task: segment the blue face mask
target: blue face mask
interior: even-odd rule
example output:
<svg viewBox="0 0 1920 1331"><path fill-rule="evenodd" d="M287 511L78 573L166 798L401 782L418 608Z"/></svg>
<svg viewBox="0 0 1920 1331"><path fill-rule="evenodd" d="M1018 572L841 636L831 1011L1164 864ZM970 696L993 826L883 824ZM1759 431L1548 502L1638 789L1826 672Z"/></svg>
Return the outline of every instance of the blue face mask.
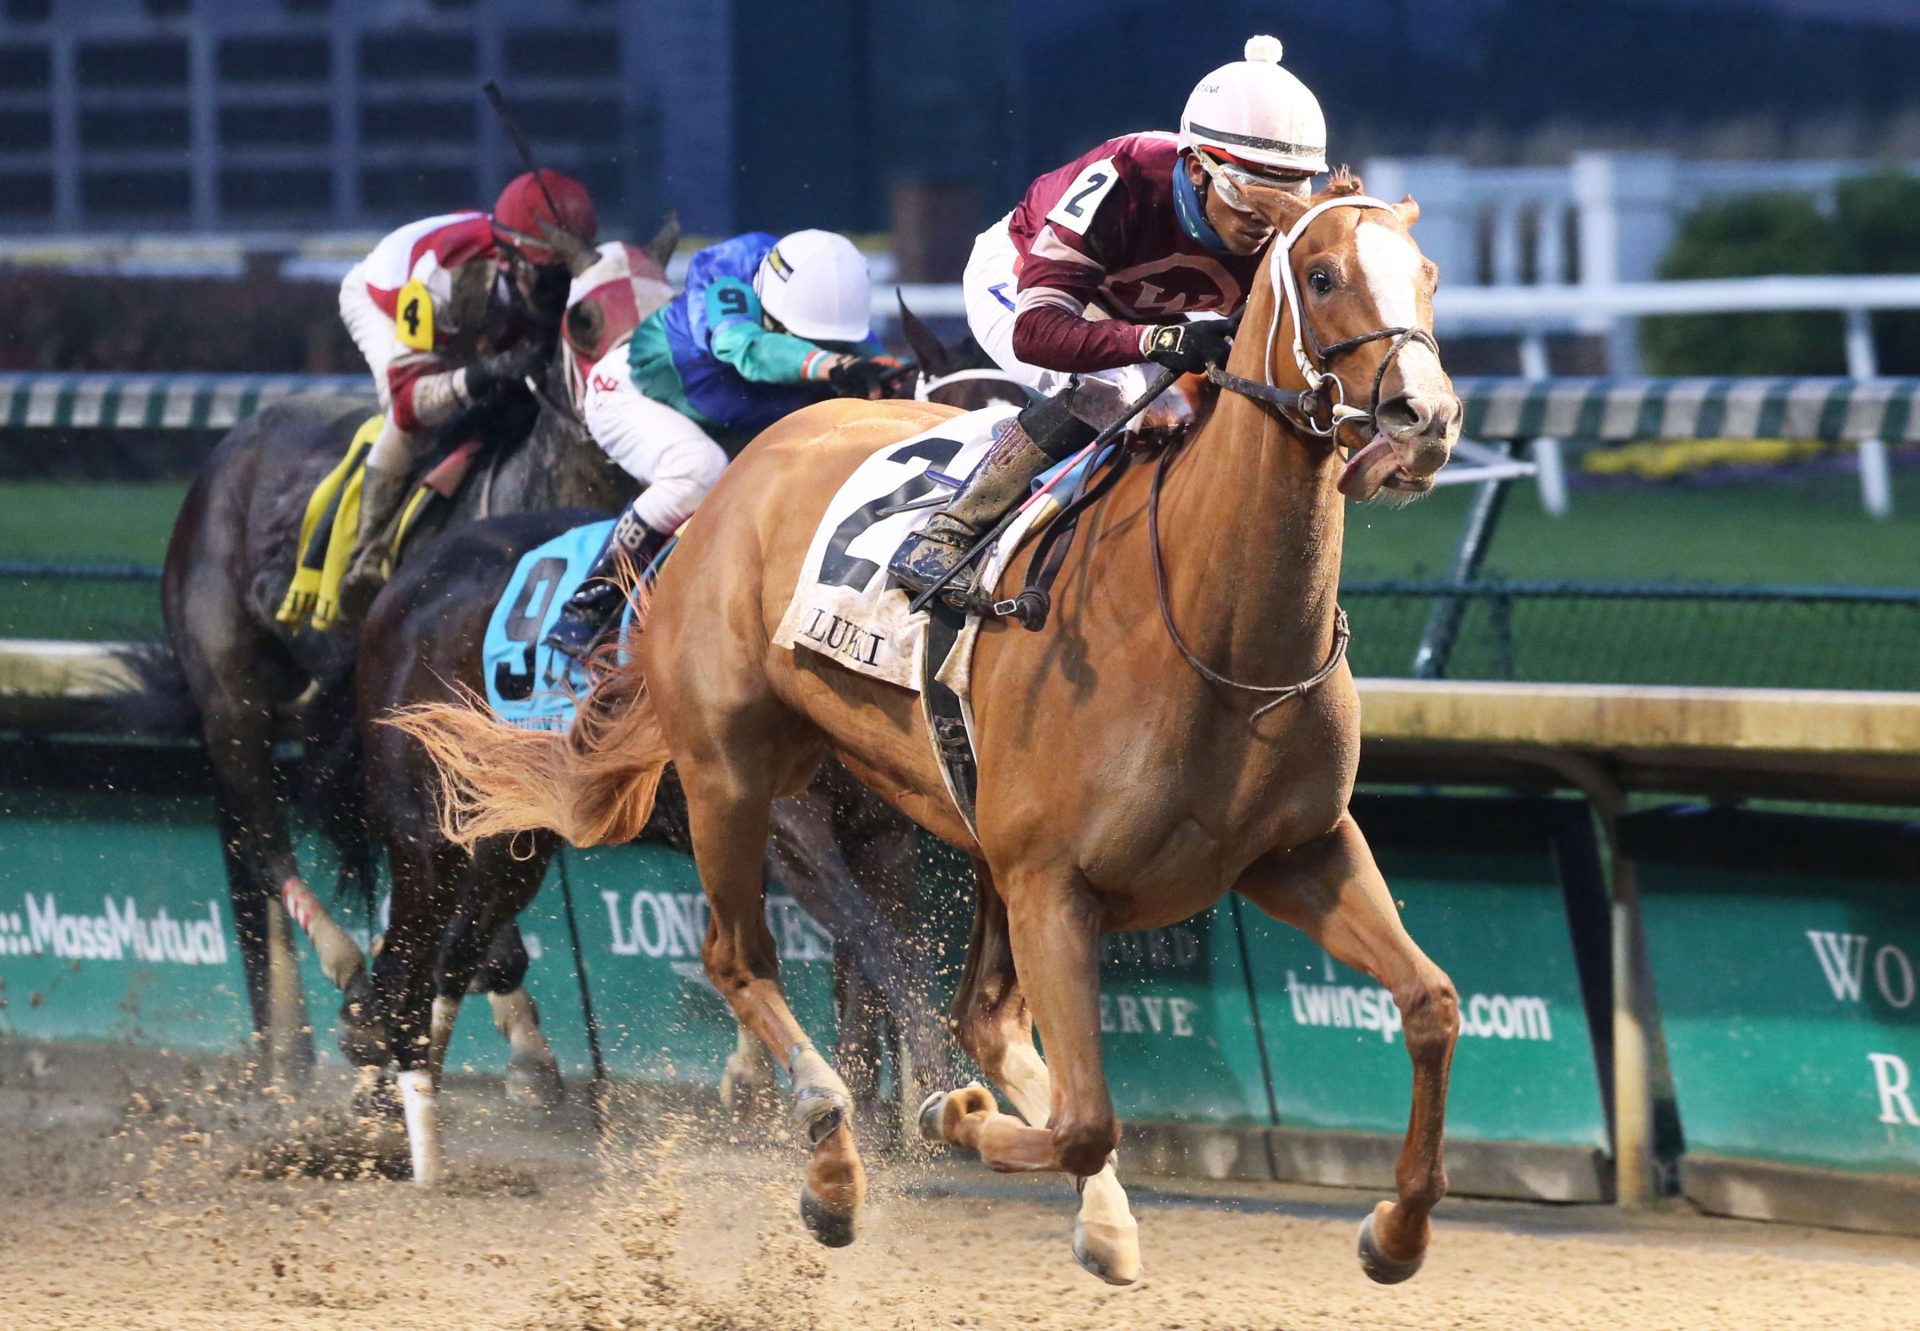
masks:
<svg viewBox="0 0 1920 1331"><path fill-rule="evenodd" d="M1228 247L1208 221L1183 159L1177 159L1173 171L1173 190L1176 212L1182 228L1192 239L1218 253L1229 253Z"/></svg>

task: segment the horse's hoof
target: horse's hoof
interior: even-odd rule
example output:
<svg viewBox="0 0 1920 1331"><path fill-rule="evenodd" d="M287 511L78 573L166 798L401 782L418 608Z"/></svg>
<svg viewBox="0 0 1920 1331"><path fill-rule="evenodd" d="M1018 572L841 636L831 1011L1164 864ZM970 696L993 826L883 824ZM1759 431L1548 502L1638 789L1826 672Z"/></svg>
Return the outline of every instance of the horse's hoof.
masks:
<svg viewBox="0 0 1920 1331"><path fill-rule="evenodd" d="M1084 1224L1076 1223L1072 1247L1073 1256L1081 1267L1108 1284L1125 1286L1137 1283L1141 1277L1141 1262L1136 1230L1125 1235L1108 1235L1095 1238Z"/></svg>
<svg viewBox="0 0 1920 1331"><path fill-rule="evenodd" d="M536 1109L550 1111L564 1103L566 1098L565 1086L556 1060L531 1055L510 1058L505 1081L505 1091L509 1100Z"/></svg>
<svg viewBox="0 0 1920 1331"><path fill-rule="evenodd" d="M1391 1258L1379 1246L1375 1230L1376 1211L1368 1214L1361 1222L1357 1239L1359 1259L1364 1273L1374 1282L1385 1285L1402 1283L1418 1272L1424 1260L1424 1254L1404 1262Z"/></svg>
<svg viewBox="0 0 1920 1331"><path fill-rule="evenodd" d="M400 1121L403 1117L403 1108L396 1085L390 1074L383 1071L373 1085L355 1090L351 1107L356 1117L385 1122Z"/></svg>
<svg viewBox="0 0 1920 1331"><path fill-rule="evenodd" d="M936 1091L926 1098L919 1109L917 1119L921 1139L930 1144L944 1144L945 1140L940 1129L941 1110L949 1092Z"/></svg>
<svg viewBox="0 0 1920 1331"><path fill-rule="evenodd" d="M825 1091L805 1090L796 1098L793 1107L794 1122L806 1135L809 1143L816 1146L830 1136L848 1119L849 1106L841 1096Z"/></svg>
<svg viewBox="0 0 1920 1331"><path fill-rule="evenodd" d="M800 1196L800 1214L808 1230L819 1243L830 1248L844 1248L854 1241L856 1229L855 1212L842 1213L831 1209L815 1195L810 1187L803 1186Z"/></svg>

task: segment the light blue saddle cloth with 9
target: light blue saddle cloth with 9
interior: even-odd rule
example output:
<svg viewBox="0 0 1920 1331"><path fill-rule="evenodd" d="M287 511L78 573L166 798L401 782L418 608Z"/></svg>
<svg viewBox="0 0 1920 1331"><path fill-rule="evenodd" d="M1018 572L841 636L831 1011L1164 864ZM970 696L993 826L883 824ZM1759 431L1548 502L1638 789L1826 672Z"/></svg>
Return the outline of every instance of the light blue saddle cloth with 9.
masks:
<svg viewBox="0 0 1920 1331"><path fill-rule="evenodd" d="M585 673L576 661L543 643L567 600L585 577L615 522L609 519L570 530L523 555L489 619L482 644L486 701L499 720L524 729L566 729L575 717L575 697L587 689ZM623 632L631 615L631 605L623 612L621 628Z"/></svg>

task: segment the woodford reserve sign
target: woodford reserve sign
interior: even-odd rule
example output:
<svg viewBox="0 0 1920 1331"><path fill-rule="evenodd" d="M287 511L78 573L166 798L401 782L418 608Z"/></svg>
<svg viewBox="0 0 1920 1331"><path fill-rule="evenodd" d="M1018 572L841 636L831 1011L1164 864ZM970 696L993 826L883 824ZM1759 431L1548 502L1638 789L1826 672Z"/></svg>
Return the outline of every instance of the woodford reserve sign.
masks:
<svg viewBox="0 0 1920 1331"><path fill-rule="evenodd" d="M1920 824L1681 808L1635 815L1622 824L1626 847L1639 867L1650 957L1688 1152L1868 1172L1920 1176Z"/></svg>

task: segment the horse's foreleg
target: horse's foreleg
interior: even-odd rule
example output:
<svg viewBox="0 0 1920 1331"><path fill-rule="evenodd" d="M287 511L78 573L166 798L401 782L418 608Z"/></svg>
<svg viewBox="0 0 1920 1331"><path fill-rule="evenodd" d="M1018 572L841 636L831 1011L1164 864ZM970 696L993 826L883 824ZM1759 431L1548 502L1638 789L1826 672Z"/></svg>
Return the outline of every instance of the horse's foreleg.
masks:
<svg viewBox="0 0 1920 1331"><path fill-rule="evenodd" d="M1402 1016L1404 1038L1413 1066L1411 1108L1405 1144L1396 1168L1397 1202L1382 1202L1363 1222L1359 1242L1363 1269L1376 1282L1397 1283L1418 1271L1430 1239L1430 1214L1446 1191L1443 1134L1448 1072L1459 1027L1457 994L1451 981L1418 947L1403 927L1389 890L1358 827L1348 815L1324 839L1254 862L1234 888L1270 916L1300 928L1342 963L1367 973L1390 991Z"/></svg>
<svg viewBox="0 0 1920 1331"><path fill-rule="evenodd" d="M738 1119L752 1119L765 1113L775 1085L775 1071L768 1049L755 1034L743 1025L737 1027L736 1047L726 1060L719 1089L720 1102Z"/></svg>
<svg viewBox="0 0 1920 1331"><path fill-rule="evenodd" d="M1015 968L1004 905L983 866L976 864L980 888L973 958L956 1003L955 1023L961 1045L1001 1090L1027 1124L1046 1128L1052 1119L1052 1077L1033 1042L1032 1023ZM1090 1272L1113 1284L1130 1284L1138 1280L1141 1269L1137 1226L1117 1174L1112 1155L1096 1173L1079 1181L1080 1203L1073 1246L1074 1257ZM923 1131L932 1136L953 1097L934 1096L923 1109Z"/></svg>
<svg viewBox="0 0 1920 1331"><path fill-rule="evenodd" d="M435 958L445 928L434 918L436 894L449 889L460 873L459 852L431 853L411 839L397 838L389 842L389 858L393 876L393 895L389 924L373 969L372 1004L399 1070L396 1078L407 1131L415 1183L432 1187L445 1176L437 1103L436 1057L443 1058L452 1015L435 1002Z"/></svg>
<svg viewBox="0 0 1920 1331"><path fill-rule="evenodd" d="M752 1031L787 1070L793 1086L795 1120L813 1144L813 1155L801 1197L801 1214L815 1237L828 1246L843 1246L853 1240L856 1214L865 1197L865 1178L850 1128L851 1104L846 1085L815 1048L791 1012L779 983L776 947L765 917L764 858L773 788L771 755L751 753L752 745L735 743L714 749L678 765L687 798L695 858L712 911L703 953L707 974L743 1026Z"/></svg>
<svg viewBox="0 0 1920 1331"><path fill-rule="evenodd" d="M487 993L495 1027L509 1043L510 1053L505 1085L508 1097L541 1109L552 1109L564 1101L565 1089L557 1059L541 1028L538 1009L524 985L530 962L518 925L510 920L496 931L473 986Z"/></svg>

